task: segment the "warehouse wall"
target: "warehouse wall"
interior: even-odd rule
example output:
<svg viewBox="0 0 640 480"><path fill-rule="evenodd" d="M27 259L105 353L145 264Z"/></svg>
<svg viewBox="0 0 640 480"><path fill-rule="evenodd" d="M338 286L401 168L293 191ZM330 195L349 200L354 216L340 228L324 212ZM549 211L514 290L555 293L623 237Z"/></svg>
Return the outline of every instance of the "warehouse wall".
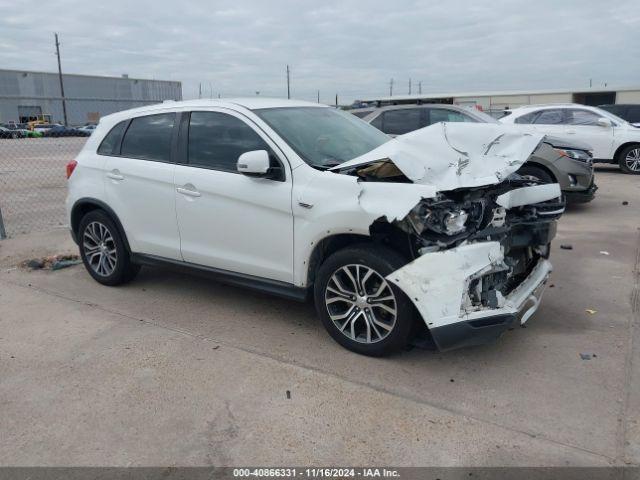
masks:
<svg viewBox="0 0 640 480"><path fill-rule="evenodd" d="M127 78L74 75L63 75L68 123L73 125L82 124L108 114L123 110L161 102L165 100L182 100L182 82L170 81L131 79ZM19 121L18 106L27 106L40 107L43 114L51 114L54 122L63 122L63 114L58 74L50 73L0 70L0 122Z"/></svg>

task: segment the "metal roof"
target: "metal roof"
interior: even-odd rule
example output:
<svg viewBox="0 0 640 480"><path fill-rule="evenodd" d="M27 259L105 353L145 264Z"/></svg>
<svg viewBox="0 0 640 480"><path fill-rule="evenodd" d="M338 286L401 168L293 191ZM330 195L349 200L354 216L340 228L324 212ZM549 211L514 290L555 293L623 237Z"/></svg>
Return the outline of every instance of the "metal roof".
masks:
<svg viewBox="0 0 640 480"><path fill-rule="evenodd" d="M530 90L504 91L456 92L434 93L430 93L373 97L358 99L362 102L411 100L430 99L452 98L475 97L510 96L522 96L548 94L555 94L578 93L582 94L627 91L640 91L640 86L628 86L624 87L611 87L560 89Z"/></svg>

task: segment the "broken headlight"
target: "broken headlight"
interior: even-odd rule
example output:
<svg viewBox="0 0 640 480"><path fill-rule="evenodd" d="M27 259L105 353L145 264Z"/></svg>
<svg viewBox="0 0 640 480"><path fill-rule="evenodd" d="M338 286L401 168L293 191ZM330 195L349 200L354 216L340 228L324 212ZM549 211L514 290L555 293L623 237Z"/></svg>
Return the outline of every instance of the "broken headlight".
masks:
<svg viewBox="0 0 640 480"><path fill-rule="evenodd" d="M415 230L419 233L429 230L436 233L450 236L458 234L466 230L466 224L470 214L465 210L457 207L448 203L443 204L437 204L429 206L423 204L419 205L409 213L408 218Z"/></svg>

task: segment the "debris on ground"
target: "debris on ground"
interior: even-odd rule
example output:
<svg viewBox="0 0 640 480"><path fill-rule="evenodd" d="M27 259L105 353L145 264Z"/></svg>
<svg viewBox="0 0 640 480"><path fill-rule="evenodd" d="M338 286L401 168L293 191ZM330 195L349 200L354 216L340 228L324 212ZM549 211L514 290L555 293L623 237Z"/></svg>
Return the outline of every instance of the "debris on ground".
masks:
<svg viewBox="0 0 640 480"><path fill-rule="evenodd" d="M624 201L623 200L622 205L626 205L625 206L629 204L629 202L628 201Z"/></svg>
<svg viewBox="0 0 640 480"><path fill-rule="evenodd" d="M287 399L291 399L291 394L290 390L286 390L286 397Z"/></svg>
<svg viewBox="0 0 640 480"><path fill-rule="evenodd" d="M46 269L55 271L75 265L79 264L82 262L78 254L68 254L66 255L55 255L32 259L22 262L19 267L32 270Z"/></svg>
<svg viewBox="0 0 640 480"><path fill-rule="evenodd" d="M597 310L591 309L585 309L586 313L591 314L589 315L593 315L597 313Z"/></svg>
<svg viewBox="0 0 640 480"><path fill-rule="evenodd" d="M600 251L599 253L602 255L608 255L606 256L610 255L608 251Z"/></svg>
<svg viewBox="0 0 640 480"><path fill-rule="evenodd" d="M570 244L561 244L560 247L562 249L568 250L572 250L573 248L574 247Z"/></svg>
<svg viewBox="0 0 640 480"><path fill-rule="evenodd" d="M596 354L586 353L579 353L580 358L583 360L590 360L593 358L597 358L597 356Z"/></svg>

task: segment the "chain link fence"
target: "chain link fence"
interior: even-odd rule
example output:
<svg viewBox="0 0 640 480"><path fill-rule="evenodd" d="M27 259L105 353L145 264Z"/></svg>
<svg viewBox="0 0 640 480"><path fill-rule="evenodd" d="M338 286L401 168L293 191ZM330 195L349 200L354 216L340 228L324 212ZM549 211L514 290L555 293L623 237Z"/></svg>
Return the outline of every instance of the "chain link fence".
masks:
<svg viewBox="0 0 640 480"><path fill-rule="evenodd" d="M153 103L158 101L132 101L96 99L66 99L64 106L60 98L0 97L0 195L0 239L55 228L65 228L68 222L65 211L66 183L66 164L77 156L92 131L81 128L98 121L100 116L117 111ZM65 115L67 119L67 125L63 127ZM47 123L39 126L34 122ZM47 129L54 124L61 125Z"/></svg>

